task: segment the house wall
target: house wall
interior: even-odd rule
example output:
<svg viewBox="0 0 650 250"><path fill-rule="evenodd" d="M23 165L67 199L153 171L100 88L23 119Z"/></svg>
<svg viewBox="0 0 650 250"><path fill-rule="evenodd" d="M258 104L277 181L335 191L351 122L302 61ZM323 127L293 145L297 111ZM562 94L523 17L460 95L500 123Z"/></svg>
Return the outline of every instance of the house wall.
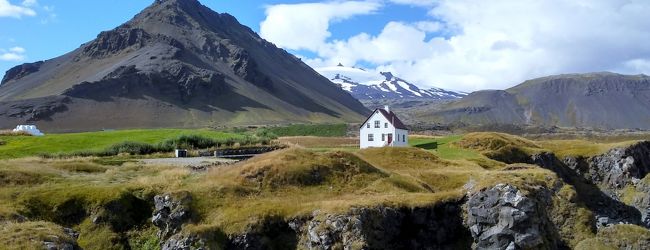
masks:
<svg viewBox="0 0 650 250"><path fill-rule="evenodd" d="M388 141L388 134L393 134L393 146L404 146L408 145L408 139L406 137L406 142L402 142L401 137L398 140L397 136L405 135L408 137L408 131L399 129L395 129L393 125L378 111L371 115L371 117L360 129L360 148L379 147L385 146ZM374 134L374 141L368 141L368 134ZM374 128L375 121L380 121L380 128ZM383 142L382 139L382 134L386 135ZM367 128L367 123L370 123L370 128ZM384 127L387 122L388 124L388 128Z"/></svg>
<svg viewBox="0 0 650 250"><path fill-rule="evenodd" d="M395 135L397 135L394 140L393 146L398 147L408 146L408 130L399 129L395 129ZM404 140L401 139L403 139L402 136L404 137Z"/></svg>

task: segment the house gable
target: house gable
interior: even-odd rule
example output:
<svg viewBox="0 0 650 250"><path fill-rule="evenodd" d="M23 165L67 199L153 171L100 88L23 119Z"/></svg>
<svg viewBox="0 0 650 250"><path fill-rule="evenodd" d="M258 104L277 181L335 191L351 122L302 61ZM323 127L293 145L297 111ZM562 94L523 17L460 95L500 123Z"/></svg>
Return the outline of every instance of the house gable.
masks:
<svg viewBox="0 0 650 250"><path fill-rule="evenodd" d="M360 128L363 128L370 120L376 113L378 113L382 114L384 118L388 121L390 125L397 129L408 130L408 129L401 120L397 117L395 113L391 111L387 111L383 109L375 109L371 115L367 118L365 122L361 124ZM371 127L373 127L372 125L371 123Z"/></svg>

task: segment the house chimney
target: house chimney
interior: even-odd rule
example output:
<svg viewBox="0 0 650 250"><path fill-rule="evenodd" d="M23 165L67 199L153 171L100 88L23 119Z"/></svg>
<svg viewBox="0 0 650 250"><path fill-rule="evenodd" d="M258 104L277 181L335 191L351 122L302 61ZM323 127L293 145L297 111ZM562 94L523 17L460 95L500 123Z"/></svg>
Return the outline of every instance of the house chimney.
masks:
<svg viewBox="0 0 650 250"><path fill-rule="evenodd" d="M389 113L390 113L390 110L388 105L385 105L384 110Z"/></svg>

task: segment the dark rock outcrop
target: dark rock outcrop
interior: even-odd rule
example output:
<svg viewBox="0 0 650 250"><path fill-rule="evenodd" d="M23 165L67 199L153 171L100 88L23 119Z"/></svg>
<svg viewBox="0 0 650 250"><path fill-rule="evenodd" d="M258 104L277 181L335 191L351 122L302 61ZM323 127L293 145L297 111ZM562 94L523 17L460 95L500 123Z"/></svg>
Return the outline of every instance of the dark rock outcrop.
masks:
<svg viewBox="0 0 650 250"><path fill-rule="evenodd" d="M161 247L161 250L182 250L203 249L209 249L205 240L198 236L194 235L186 235L178 234L174 235L164 242Z"/></svg>
<svg viewBox="0 0 650 250"><path fill-rule="evenodd" d="M468 210L466 222L475 241L474 248L479 249L558 249L555 234L547 227L551 224L544 210L545 205L542 201L527 197L519 190L511 185L500 184L495 187L478 192L470 196L467 204ZM544 200L550 200L550 197L544 197Z"/></svg>
<svg viewBox="0 0 650 250"><path fill-rule="evenodd" d="M623 148L615 148L602 155L596 156L588 160L588 169L583 173L577 172L583 175L583 177L593 183L601 185L613 190L619 190L632 183L636 180L643 179L650 171L650 141L645 141ZM579 159L567 158L564 163L572 169L585 169L579 166L584 163Z"/></svg>
<svg viewBox="0 0 650 250"><path fill-rule="evenodd" d="M467 247L466 243L470 241L469 234L462 224L462 202L448 202L429 207L410 208L398 208L382 207L353 209L347 214L316 215L314 219L306 222L302 228L301 246L310 249L444 249L455 249Z"/></svg>
<svg viewBox="0 0 650 250"><path fill-rule="evenodd" d="M85 55L94 58L99 58L111 55L119 52L125 49L132 47L134 50L143 47L152 37L142 29L136 28L128 28L128 24L124 26L114 30L101 32L94 41L83 48L83 55Z"/></svg>
<svg viewBox="0 0 650 250"><path fill-rule="evenodd" d="M49 250L78 250L82 249L78 246L76 241L79 237L79 233L75 232L73 229L67 228L63 228L63 232L69 236L72 241L68 241L62 240L59 238L55 236L54 240L48 241L44 241L43 244L44 249Z"/></svg>
<svg viewBox="0 0 650 250"><path fill-rule="evenodd" d="M603 154L591 157L567 157L559 160L553 153L543 153L532 155L530 159L533 163L557 173L565 182L574 185L580 198L596 216L597 226L602 227L615 224L636 224L648 227L648 203L641 199L633 205L625 204L622 200L622 193L624 188L628 187L644 192L645 188L641 181L650 171L650 142L640 142L626 147L614 148Z"/></svg>
<svg viewBox="0 0 650 250"><path fill-rule="evenodd" d="M40 62L31 63L27 63L14 67L7 71L0 84L3 84L12 80L18 80L25 76L26 76L35 72L38 72L40 68L43 63L43 61L38 61Z"/></svg>
<svg viewBox="0 0 650 250"><path fill-rule="evenodd" d="M168 239L173 235L177 233L182 229L182 225L191 219L191 210L190 205L192 198L190 194L186 192L181 193L159 195L154 197L154 203L155 209L153 213L152 223L159 228L158 236L163 241ZM182 239L176 238L172 239L169 244L181 244L187 241L187 239L181 238ZM167 242L163 244L168 244Z"/></svg>
<svg viewBox="0 0 650 250"><path fill-rule="evenodd" d="M51 120L52 116L58 113L68 111L68 105L72 103L72 100L68 97L61 96L59 97L48 97L12 102L5 102L7 103L0 102L0 116L4 116L23 120L28 123L39 121L44 121Z"/></svg>
<svg viewBox="0 0 650 250"><path fill-rule="evenodd" d="M630 198L631 205L635 207L641 214L641 224L647 228L650 228L650 184L646 181L639 181L629 187L633 193Z"/></svg>

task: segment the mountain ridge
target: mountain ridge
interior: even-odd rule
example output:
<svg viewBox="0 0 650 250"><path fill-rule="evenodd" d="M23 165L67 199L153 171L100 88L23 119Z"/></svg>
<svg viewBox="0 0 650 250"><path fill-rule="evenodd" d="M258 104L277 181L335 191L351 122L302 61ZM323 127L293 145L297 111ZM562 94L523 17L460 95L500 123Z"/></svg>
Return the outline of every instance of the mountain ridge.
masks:
<svg viewBox="0 0 650 250"><path fill-rule="evenodd" d="M71 129L97 129L106 126L117 127L196 127L229 124L257 124L299 122L358 121L369 111L354 98L311 69L296 57L266 41L249 28L241 24L231 15L212 11L195 0L157 0L132 19L113 29L99 33L97 38L62 56L41 62L20 65L9 70L0 86L0 117L6 117L0 126L10 126L20 123L40 123L48 130ZM98 112L106 114L112 119L107 121L93 115ZM38 110L47 111L43 113L34 112ZM52 104L57 100L67 100ZM123 106L131 107L124 111Z"/></svg>
<svg viewBox="0 0 650 250"><path fill-rule="evenodd" d="M423 112L417 116L437 122L451 124L463 124L472 126L504 124L598 128L607 129L650 129L650 77L643 75L626 75L608 72L597 72L582 74L566 74L543 77L529 80L506 90L489 90L475 92L462 99L444 105L440 110Z"/></svg>

